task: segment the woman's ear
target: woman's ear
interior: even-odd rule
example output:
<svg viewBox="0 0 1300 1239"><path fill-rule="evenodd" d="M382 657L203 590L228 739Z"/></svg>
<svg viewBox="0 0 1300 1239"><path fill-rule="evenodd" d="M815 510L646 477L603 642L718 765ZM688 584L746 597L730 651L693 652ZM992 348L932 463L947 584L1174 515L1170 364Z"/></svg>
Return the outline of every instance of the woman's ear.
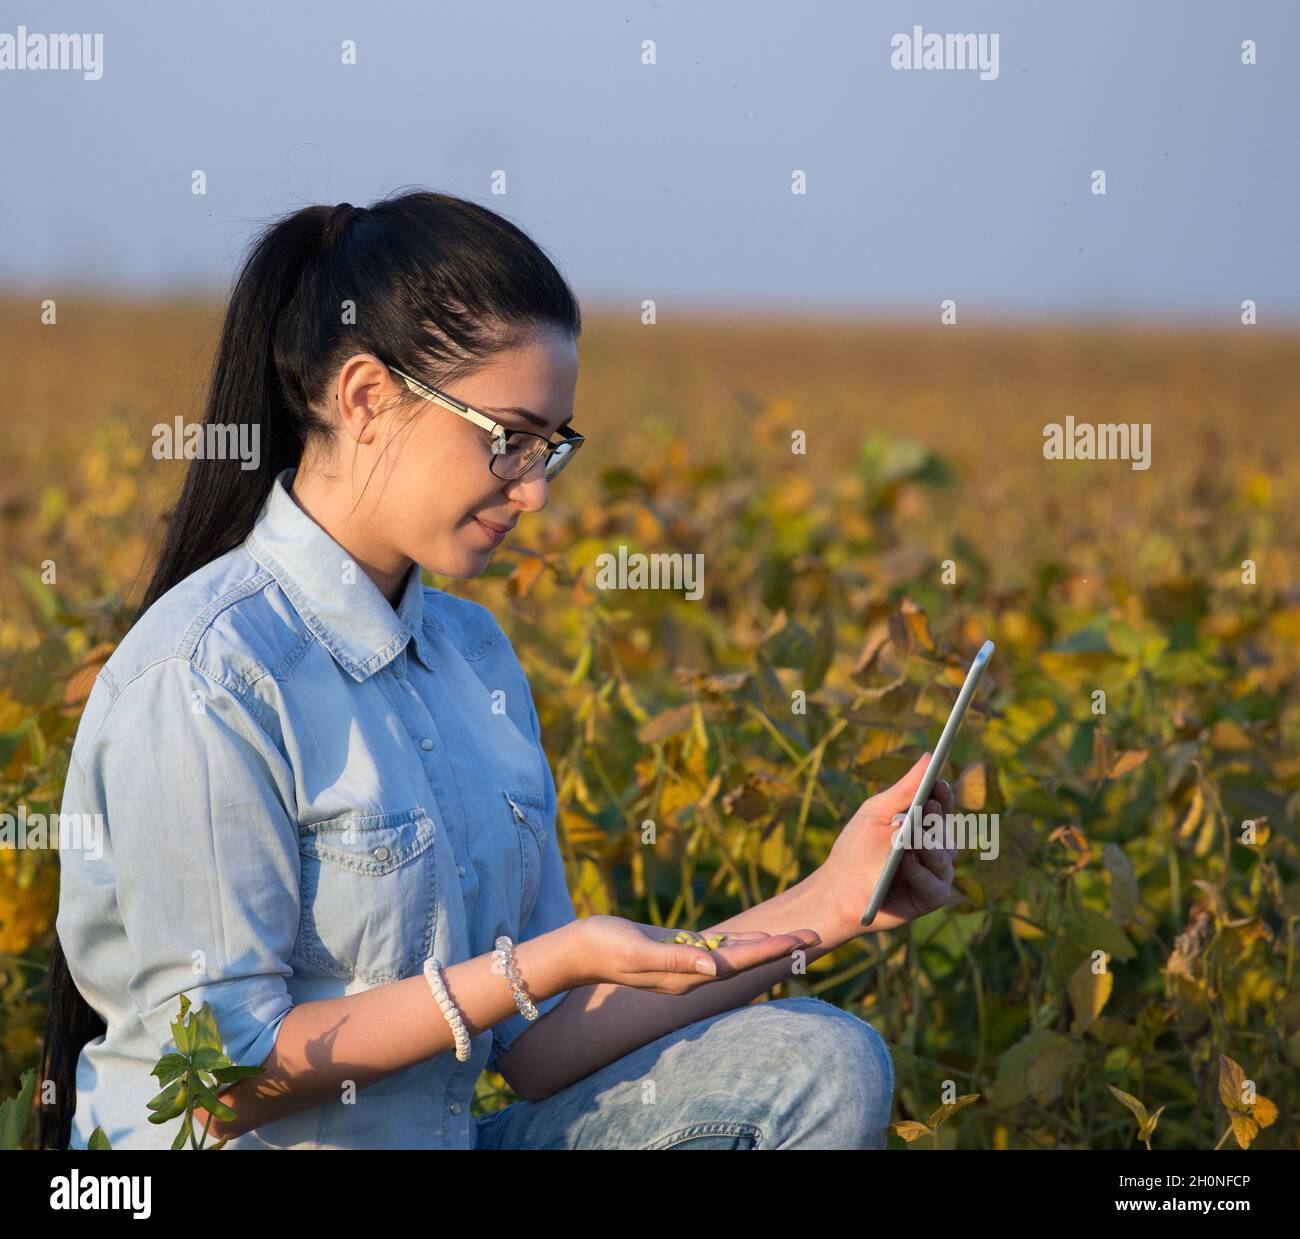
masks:
<svg viewBox="0 0 1300 1239"><path fill-rule="evenodd" d="M378 359L368 354L358 354L345 362L338 376L334 398L343 432L357 443L368 444L374 441L377 431L373 423L386 410L388 398L385 391L391 381L389 371Z"/></svg>

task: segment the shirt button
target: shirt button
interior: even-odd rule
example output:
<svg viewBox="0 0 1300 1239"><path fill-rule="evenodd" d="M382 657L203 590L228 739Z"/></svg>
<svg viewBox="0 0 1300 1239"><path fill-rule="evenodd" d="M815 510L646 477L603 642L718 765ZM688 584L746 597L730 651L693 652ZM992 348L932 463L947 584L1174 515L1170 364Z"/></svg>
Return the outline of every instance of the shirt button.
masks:
<svg viewBox="0 0 1300 1239"><path fill-rule="evenodd" d="M427 751L433 749L433 743L432 739L425 737L420 740L420 746L422 749Z"/></svg>
<svg viewBox="0 0 1300 1239"><path fill-rule="evenodd" d="M452 1102L449 1108L451 1113L454 1115L458 1115L460 1113L461 1107L458 1102Z"/></svg>
<svg viewBox="0 0 1300 1239"><path fill-rule="evenodd" d="M465 866L458 864L457 869L458 875L463 877L466 872Z"/></svg>
<svg viewBox="0 0 1300 1239"><path fill-rule="evenodd" d="M400 679L403 675L403 671L400 665L394 665L394 675Z"/></svg>
<svg viewBox="0 0 1300 1239"><path fill-rule="evenodd" d="M383 861L389 857L389 849L385 846L381 846L373 850L373 854L377 860Z"/></svg>

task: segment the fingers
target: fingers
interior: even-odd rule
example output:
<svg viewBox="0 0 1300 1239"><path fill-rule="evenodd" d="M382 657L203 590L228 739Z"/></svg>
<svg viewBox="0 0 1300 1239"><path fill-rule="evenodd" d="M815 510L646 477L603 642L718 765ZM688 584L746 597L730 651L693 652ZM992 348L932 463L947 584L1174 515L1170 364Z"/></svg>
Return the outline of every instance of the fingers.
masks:
<svg viewBox="0 0 1300 1239"><path fill-rule="evenodd" d="M707 950L712 950L724 945L729 946L767 940L771 935L760 931L731 931L707 930L698 932L687 929L679 929L675 930L651 926L642 926L656 941L701 947Z"/></svg>
<svg viewBox="0 0 1300 1239"><path fill-rule="evenodd" d="M891 816L896 813L906 813L920 785L932 755L929 751L920 756L909 771L892 786L879 794L879 798L886 813Z"/></svg>
<svg viewBox="0 0 1300 1239"><path fill-rule="evenodd" d="M927 871L944 881L951 881L954 871L954 851L948 849L922 848L913 853Z"/></svg>
<svg viewBox="0 0 1300 1239"><path fill-rule="evenodd" d="M913 901L918 907L937 908L947 903L951 887L951 873L945 878L932 870L925 858L930 855L943 857L945 852L909 851L901 866L901 873L911 890ZM948 867L951 871L951 862L947 861Z"/></svg>
<svg viewBox="0 0 1300 1239"><path fill-rule="evenodd" d="M733 940L752 936L727 934L721 946L707 953L716 965L718 976L729 975L788 957L796 950L812 948L821 942L820 936L813 930L800 930L774 935L762 935L748 941Z"/></svg>
<svg viewBox="0 0 1300 1239"><path fill-rule="evenodd" d="M821 938L814 930L804 929L773 935L759 931L718 931L698 933L661 927L638 926L649 932L664 951L655 969L673 973L725 977L789 956L796 950L810 948L820 944Z"/></svg>
<svg viewBox="0 0 1300 1239"><path fill-rule="evenodd" d="M914 849L923 866L941 879L950 881L953 873L953 864L955 849L940 847L923 847ZM933 816L944 818L954 810L955 798L951 785L945 780L938 780L935 785L933 797L927 801L923 809L923 824Z"/></svg>

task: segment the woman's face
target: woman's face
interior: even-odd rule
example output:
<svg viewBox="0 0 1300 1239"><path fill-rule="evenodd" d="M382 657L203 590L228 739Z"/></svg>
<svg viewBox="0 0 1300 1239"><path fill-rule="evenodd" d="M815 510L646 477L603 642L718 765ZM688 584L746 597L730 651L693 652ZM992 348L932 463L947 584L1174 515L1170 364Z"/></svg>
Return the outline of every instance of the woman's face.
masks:
<svg viewBox="0 0 1300 1239"><path fill-rule="evenodd" d="M468 579L482 573L496 548L525 513L539 512L549 501L542 458L521 478L505 481L492 474L492 434L433 402L410 400L398 407L394 398L411 392L372 355L360 353L342 366L339 377L340 424L331 499L326 501L340 527L332 529L315 507L310 475L294 488L305 501L303 506L367 568L390 599L412 559L435 574ZM576 342L565 333L548 327L539 329L521 346L496 355L473 375L440 388L509 429L527 430L552 440L572 416L578 368ZM433 376L412 372L411 378L438 386Z"/></svg>

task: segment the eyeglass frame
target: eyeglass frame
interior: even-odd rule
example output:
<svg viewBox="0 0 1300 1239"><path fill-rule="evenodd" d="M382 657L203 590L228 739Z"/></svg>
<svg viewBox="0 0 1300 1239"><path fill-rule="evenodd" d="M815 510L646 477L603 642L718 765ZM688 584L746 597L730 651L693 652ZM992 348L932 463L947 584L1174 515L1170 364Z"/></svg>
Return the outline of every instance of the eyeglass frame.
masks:
<svg viewBox="0 0 1300 1239"><path fill-rule="evenodd" d="M405 382L408 388L421 397L450 411L490 433L495 441L505 442L509 434L525 435L539 440L543 445L544 476L548 482L558 475L585 441L585 436L567 427L560 427L557 432L565 437L561 442L553 442L533 432L503 425L470 405L443 391L421 382L386 361L383 365ZM514 481L526 476L537 465L535 461L522 472L508 479L496 474L491 461L488 468L493 475L504 481ZM561 446L569 449L561 459L561 463L552 473L546 468ZM491 453L494 460L502 455L494 446Z"/></svg>

